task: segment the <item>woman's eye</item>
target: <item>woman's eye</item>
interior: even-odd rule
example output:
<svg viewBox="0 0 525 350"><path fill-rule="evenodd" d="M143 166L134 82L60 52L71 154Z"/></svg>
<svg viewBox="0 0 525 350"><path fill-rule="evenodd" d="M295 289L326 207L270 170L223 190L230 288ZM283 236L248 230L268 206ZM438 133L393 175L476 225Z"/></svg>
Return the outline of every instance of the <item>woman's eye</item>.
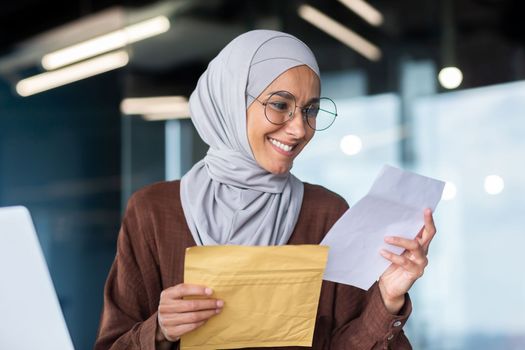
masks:
<svg viewBox="0 0 525 350"><path fill-rule="evenodd" d="M288 110L288 106L289 104L285 102L273 101L271 102L269 102L269 104L274 110L279 111L286 111Z"/></svg>
<svg viewBox="0 0 525 350"><path fill-rule="evenodd" d="M319 106L309 106L307 109L307 116L311 118L313 118L317 117L319 110Z"/></svg>

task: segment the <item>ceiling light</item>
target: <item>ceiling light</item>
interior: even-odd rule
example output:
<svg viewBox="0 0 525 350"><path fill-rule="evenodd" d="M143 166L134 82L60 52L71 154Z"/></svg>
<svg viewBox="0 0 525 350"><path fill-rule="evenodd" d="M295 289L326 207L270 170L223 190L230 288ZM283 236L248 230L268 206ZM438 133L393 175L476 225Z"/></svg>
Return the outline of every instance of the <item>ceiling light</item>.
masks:
<svg viewBox="0 0 525 350"><path fill-rule="evenodd" d="M175 113L163 114L158 114L144 115L142 116L144 120L151 121L159 121L177 119L185 119L189 118L189 114L183 112L177 113L173 112Z"/></svg>
<svg viewBox="0 0 525 350"><path fill-rule="evenodd" d="M188 99L183 96L164 96L162 97L130 98L127 98L122 101L120 107L122 113L128 115L143 115L145 120L162 120L186 118L190 116L189 105Z"/></svg>
<svg viewBox="0 0 525 350"><path fill-rule="evenodd" d="M463 75L460 69L456 67L445 67L440 71L438 75L438 79L440 83L444 88L449 89L454 89L458 87L461 83L463 79Z"/></svg>
<svg viewBox="0 0 525 350"><path fill-rule="evenodd" d="M382 54L380 49L350 29L344 26L318 10L308 5L301 5L298 10L299 16L311 24L317 27L353 49L370 60L377 61L381 58Z"/></svg>
<svg viewBox="0 0 525 350"><path fill-rule="evenodd" d="M357 14L370 24L374 26L381 26L384 20L382 14L376 9L366 2L362 0L338 0L343 4L351 10Z"/></svg>
<svg viewBox="0 0 525 350"><path fill-rule="evenodd" d="M98 37L73 45L45 55L42 59L42 66L47 70L51 70L101 54L107 52L124 47L129 44L160 34L166 32L170 27L170 23L168 18L163 15L153 18Z"/></svg>
<svg viewBox="0 0 525 350"><path fill-rule="evenodd" d="M19 81L16 85L16 90L19 95L24 96L28 96L67 84L115 69L125 66L130 59L126 51L118 51L116 52L104 55L73 65L57 70L36 75Z"/></svg>

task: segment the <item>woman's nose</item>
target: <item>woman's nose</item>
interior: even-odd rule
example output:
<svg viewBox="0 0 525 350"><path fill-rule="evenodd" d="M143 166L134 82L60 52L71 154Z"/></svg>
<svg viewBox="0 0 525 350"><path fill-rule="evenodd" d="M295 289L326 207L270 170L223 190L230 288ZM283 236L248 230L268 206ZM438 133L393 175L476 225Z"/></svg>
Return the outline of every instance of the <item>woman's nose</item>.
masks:
<svg viewBox="0 0 525 350"><path fill-rule="evenodd" d="M296 110L292 111L291 120L285 124L287 133L294 136L295 138L300 139L305 136L307 126L302 108L298 106L294 109Z"/></svg>

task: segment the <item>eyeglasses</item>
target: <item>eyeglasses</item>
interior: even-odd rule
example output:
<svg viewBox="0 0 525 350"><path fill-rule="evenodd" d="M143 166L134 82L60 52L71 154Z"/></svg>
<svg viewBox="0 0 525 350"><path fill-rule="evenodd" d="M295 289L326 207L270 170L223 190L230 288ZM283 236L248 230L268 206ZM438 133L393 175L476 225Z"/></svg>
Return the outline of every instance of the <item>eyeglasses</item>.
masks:
<svg viewBox="0 0 525 350"><path fill-rule="evenodd" d="M250 96L263 105L265 108L264 112L267 120L271 123L277 125L281 125L293 119L295 113L295 109L299 107L303 118L305 119L309 127L317 131L325 130L331 126L337 116L337 109L335 103L330 99L326 97L322 97L318 99L306 106L297 106L295 96L287 91L278 91L271 94L265 102L262 102L256 98L248 94Z"/></svg>

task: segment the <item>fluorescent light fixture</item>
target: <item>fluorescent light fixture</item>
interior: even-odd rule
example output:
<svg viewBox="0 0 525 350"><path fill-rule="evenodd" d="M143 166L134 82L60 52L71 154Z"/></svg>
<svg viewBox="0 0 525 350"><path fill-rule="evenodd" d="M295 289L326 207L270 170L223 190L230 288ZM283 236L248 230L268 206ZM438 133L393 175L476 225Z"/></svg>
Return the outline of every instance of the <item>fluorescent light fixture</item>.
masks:
<svg viewBox="0 0 525 350"><path fill-rule="evenodd" d="M104 55L73 65L57 70L36 75L22 80L17 83L16 88L17 93L22 96L28 96L67 84L115 69L125 66L129 60L128 53L123 50Z"/></svg>
<svg viewBox="0 0 525 350"><path fill-rule="evenodd" d="M128 115L143 115L144 119L152 121L155 120L162 120L186 118L190 117L189 104L188 99L183 96L164 96L162 97L130 98L127 98L122 101L120 107L122 113Z"/></svg>
<svg viewBox="0 0 525 350"><path fill-rule="evenodd" d="M376 9L372 6L366 2L362 0L338 0L343 4L351 10L361 17L370 24L374 26L381 26L384 20L383 15Z"/></svg>
<svg viewBox="0 0 525 350"><path fill-rule="evenodd" d="M301 5L298 10L299 16L311 24L317 27L353 49L365 57L372 61L377 61L381 58L382 54L380 49L350 29L344 26L318 10L308 5Z"/></svg>
<svg viewBox="0 0 525 350"><path fill-rule="evenodd" d="M183 113L170 113L168 114L160 114L144 115L142 116L144 120L151 121L161 121L166 120L181 119L185 119L189 118L189 114Z"/></svg>
<svg viewBox="0 0 525 350"><path fill-rule="evenodd" d="M107 52L122 48L129 44L160 34L166 32L170 27L170 22L168 18L163 15L153 18L98 37L73 45L45 55L42 59L42 66L47 70L51 70Z"/></svg>

